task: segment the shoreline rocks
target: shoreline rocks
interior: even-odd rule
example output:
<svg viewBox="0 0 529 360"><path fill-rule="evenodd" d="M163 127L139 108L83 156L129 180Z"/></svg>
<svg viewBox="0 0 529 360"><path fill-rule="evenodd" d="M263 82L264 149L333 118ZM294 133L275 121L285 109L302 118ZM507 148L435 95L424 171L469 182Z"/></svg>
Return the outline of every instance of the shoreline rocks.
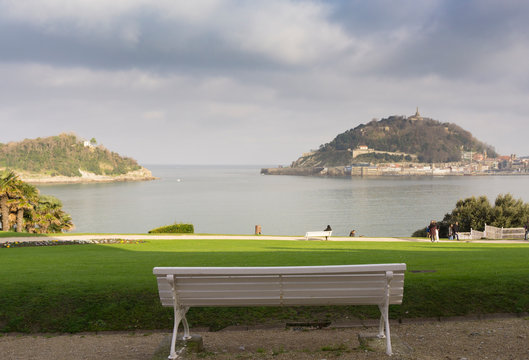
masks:
<svg viewBox="0 0 529 360"><path fill-rule="evenodd" d="M103 183L114 182L137 181L147 181L159 179L153 176L151 171L142 167L142 168L125 174L117 175L99 175L85 171L79 170L82 176L78 177L72 177L60 175L61 176L45 176L41 174L30 173L26 173L15 171L22 181L32 184L65 184L88 183Z"/></svg>

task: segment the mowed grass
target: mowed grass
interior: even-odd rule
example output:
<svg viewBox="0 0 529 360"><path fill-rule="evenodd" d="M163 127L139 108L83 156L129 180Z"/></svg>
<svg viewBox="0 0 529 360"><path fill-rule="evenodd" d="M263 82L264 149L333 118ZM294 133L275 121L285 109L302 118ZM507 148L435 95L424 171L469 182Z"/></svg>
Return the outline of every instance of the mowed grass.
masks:
<svg viewBox="0 0 529 360"><path fill-rule="evenodd" d="M42 237L47 236L44 234L40 234L24 233L26 232L21 233L10 231L0 231L0 238L23 237ZM50 234L50 236L53 236L55 234Z"/></svg>
<svg viewBox="0 0 529 360"><path fill-rule="evenodd" d="M439 243L284 241L254 240L150 240L140 244L86 245L69 245L46 247L0 248L0 332L72 332L102 330L167 329L172 327L172 309L161 307L158 297L156 283L152 270L156 266L264 266L361 264L372 263L406 263L408 268L405 280L404 300L402 306L391 306L391 318L431 317L504 312L512 313L529 311L529 244L503 244ZM217 328L233 324L256 324L274 321L316 321L358 317L379 317L377 306L351 307L243 308L191 308L188 318L193 326L206 326Z"/></svg>

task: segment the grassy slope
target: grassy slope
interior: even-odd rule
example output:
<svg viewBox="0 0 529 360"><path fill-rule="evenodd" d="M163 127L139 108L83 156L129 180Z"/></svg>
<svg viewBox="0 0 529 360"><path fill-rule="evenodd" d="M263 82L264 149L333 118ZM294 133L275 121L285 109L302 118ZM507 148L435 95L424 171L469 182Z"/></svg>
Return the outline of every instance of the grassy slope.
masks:
<svg viewBox="0 0 529 360"><path fill-rule="evenodd" d="M0 331L70 331L170 328L172 323L172 310L160 307L152 267L157 266L256 266L350 264L404 262L408 264L408 270L436 270L434 273L406 273L405 294L403 306L392 306L391 317L425 317L459 315L471 313L520 312L529 310L529 247L522 245L400 243L267 241L191 240L157 240L142 244L88 245L0 249ZM219 327L230 324L260 322L267 318L315 320L348 316L379 316L376 307L355 307L303 308L263 308L236 309L232 308L190 309L189 319L192 324Z"/></svg>

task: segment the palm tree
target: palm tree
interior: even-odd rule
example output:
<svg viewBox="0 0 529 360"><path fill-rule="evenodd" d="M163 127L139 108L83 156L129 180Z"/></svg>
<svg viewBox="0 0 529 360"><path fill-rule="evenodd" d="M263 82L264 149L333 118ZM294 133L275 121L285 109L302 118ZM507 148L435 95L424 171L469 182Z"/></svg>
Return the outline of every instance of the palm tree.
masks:
<svg viewBox="0 0 529 360"><path fill-rule="evenodd" d="M0 174L0 211L2 227L2 231L9 231L9 206L8 201L9 197L9 193L14 191L16 184L18 180L18 176L14 172L10 170L6 170Z"/></svg>
<svg viewBox="0 0 529 360"><path fill-rule="evenodd" d="M9 201L14 207L16 214L16 232L22 232L24 228L23 223L25 210L31 210L38 203L39 193L38 189L34 186L26 183L18 179L14 187L13 199Z"/></svg>
<svg viewBox="0 0 529 360"><path fill-rule="evenodd" d="M27 222L28 231L41 233L54 232L61 232L67 230L72 230L74 227L71 216L62 210L62 204L60 200L50 195L41 195L39 198L35 208L30 211L31 221Z"/></svg>

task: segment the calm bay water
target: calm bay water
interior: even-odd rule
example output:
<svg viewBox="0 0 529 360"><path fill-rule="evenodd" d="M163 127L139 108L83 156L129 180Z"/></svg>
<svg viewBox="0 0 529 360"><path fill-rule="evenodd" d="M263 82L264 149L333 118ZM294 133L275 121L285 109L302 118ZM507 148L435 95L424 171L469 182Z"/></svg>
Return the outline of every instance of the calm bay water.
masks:
<svg viewBox="0 0 529 360"><path fill-rule="evenodd" d="M192 223L197 233L252 234L257 223L262 226L264 235L301 235L310 230L322 230L329 223L337 235L347 235L355 228L357 235L374 236L410 236L413 231L424 226L432 219L441 220L445 214L453 209L457 200L471 196L487 195L492 202L498 194L511 193L516 198L529 202L529 177L523 176L479 177L367 178L329 178L282 176L264 176L259 174L260 167L254 166L147 166L160 181L98 184L38 185L42 193L57 196L62 202L66 211L71 214L76 227L75 232L122 233L144 233L152 228L177 222Z"/></svg>

